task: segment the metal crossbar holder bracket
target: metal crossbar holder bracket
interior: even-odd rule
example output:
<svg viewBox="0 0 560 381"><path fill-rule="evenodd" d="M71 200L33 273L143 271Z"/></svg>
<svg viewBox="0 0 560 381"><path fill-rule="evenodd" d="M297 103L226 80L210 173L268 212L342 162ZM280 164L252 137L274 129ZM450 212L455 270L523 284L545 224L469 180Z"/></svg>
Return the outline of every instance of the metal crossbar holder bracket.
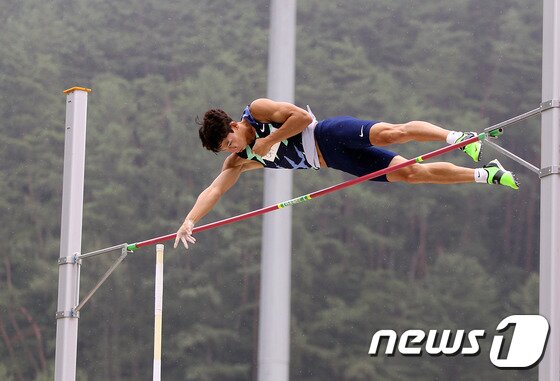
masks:
<svg viewBox="0 0 560 381"><path fill-rule="evenodd" d="M125 243L123 244L122 244L94 251L82 254L77 254L79 259L83 259L103 254L109 253L113 251L122 250L122 249L127 247L128 245L129 244Z"/></svg>
<svg viewBox="0 0 560 381"><path fill-rule="evenodd" d="M505 127L510 126L515 123L519 122L535 115L539 114L543 111L543 107L541 103L541 106L525 113L514 117L502 122L496 124L485 129L484 132L486 133L494 131ZM555 102L551 101L551 105Z"/></svg>
<svg viewBox="0 0 560 381"><path fill-rule="evenodd" d="M78 255L80 254L76 253L74 255L66 257L62 257L58 258L58 265L73 264L81 264L81 260L78 257Z"/></svg>
<svg viewBox="0 0 560 381"><path fill-rule="evenodd" d="M67 318L78 318L81 316L80 315L79 311L73 309L69 311L60 311L56 312L56 319Z"/></svg>
<svg viewBox="0 0 560 381"><path fill-rule="evenodd" d="M557 100L556 99L547 101L541 103L540 107L541 111L544 111L553 108L559 108L560 106L560 100Z"/></svg>
<svg viewBox="0 0 560 381"><path fill-rule="evenodd" d="M541 178L554 174L559 174L560 172L560 166L548 166L550 167L543 168L539 170L539 177Z"/></svg>

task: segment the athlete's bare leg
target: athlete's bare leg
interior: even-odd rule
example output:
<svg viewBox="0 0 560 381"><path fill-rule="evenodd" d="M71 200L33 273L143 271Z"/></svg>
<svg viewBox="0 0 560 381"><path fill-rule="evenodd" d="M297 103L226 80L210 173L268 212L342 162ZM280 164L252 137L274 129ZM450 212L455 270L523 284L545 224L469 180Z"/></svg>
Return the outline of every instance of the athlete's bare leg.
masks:
<svg viewBox="0 0 560 381"><path fill-rule="evenodd" d="M422 121L413 121L401 124L394 124L383 122L376 123L370 130L369 137L371 144L377 146L384 146L392 144L399 144L411 141L446 141L447 136L451 131L447 130L428 122Z"/></svg>
<svg viewBox="0 0 560 381"><path fill-rule="evenodd" d="M425 183L443 184L471 183L475 182L474 169L464 167L460 167L447 162L436 162L432 163L424 163L420 164L416 163L386 175L389 182ZM394 166L407 160L401 156L394 157L389 166Z"/></svg>

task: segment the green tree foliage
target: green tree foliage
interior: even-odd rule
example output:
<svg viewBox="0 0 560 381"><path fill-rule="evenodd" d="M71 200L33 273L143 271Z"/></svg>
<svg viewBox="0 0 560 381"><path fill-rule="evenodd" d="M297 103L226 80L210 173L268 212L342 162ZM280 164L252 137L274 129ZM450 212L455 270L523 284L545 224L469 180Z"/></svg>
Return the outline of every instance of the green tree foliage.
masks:
<svg viewBox="0 0 560 381"><path fill-rule="evenodd" d="M89 98L83 237L85 251L174 232L199 193L219 173L221 157L201 149L195 119L210 107L220 107L237 117L251 99L265 96L269 13L268 1L61 1L2 1L0 8L0 233L5 242L0 269L0 380L51 380L53 371L62 174L64 99L61 90L76 85L94 88ZM519 173L523 190L516 192L477 185L446 186L367 183L294 208L292 297L291 378L295 380L332 380L536 379L536 370L505 373L492 367L488 359L489 340L483 341L480 357L369 357L367 353L372 334L378 329L486 329L490 334L507 314L538 312L538 178L508 159L502 160ZM341 1L309 0L298 3L296 104L310 106L319 118L342 114L392 122L425 119L454 130L476 130L534 108L540 103L541 3L513 0L487 2L480 0L357 0ZM260 218L198 234L198 243L187 253L167 249L165 266L163 375L172 380L254 380L256 372L260 249ZM150 248L131 255L83 309L79 331L78 380L147 380L151 375L154 263ZM202 224L262 207L262 173L247 172ZM538 120L508 130L499 143L535 164L539 162ZM295 172L294 197L349 179L339 171L325 170ZM117 256L110 256L83 261L81 294L89 290ZM441 146L437 144L409 144L392 148L410 158ZM441 159L472 166L461 153L449 153ZM486 146L485 161L498 155Z"/></svg>

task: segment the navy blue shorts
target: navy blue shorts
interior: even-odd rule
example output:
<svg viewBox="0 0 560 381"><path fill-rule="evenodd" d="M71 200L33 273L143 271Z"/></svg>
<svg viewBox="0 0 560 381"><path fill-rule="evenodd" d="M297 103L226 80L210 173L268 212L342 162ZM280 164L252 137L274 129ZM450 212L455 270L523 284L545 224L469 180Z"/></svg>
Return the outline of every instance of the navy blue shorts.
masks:
<svg viewBox="0 0 560 381"><path fill-rule="evenodd" d="M328 167L337 169L359 177L388 167L392 160L397 154L387 150L371 145L369 138L370 129L378 122L371 120L362 120L348 116L340 116L323 120L317 124L314 134L319 148ZM386 175L373 178L372 181L388 181Z"/></svg>

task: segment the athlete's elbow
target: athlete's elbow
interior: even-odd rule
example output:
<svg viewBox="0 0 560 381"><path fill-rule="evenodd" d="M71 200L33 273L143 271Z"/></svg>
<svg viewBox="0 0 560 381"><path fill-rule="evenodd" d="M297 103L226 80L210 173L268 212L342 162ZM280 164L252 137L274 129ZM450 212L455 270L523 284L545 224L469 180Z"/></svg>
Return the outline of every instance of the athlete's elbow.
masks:
<svg viewBox="0 0 560 381"><path fill-rule="evenodd" d="M313 119L309 113L304 111L301 116L302 124L304 124L307 126L313 122Z"/></svg>

